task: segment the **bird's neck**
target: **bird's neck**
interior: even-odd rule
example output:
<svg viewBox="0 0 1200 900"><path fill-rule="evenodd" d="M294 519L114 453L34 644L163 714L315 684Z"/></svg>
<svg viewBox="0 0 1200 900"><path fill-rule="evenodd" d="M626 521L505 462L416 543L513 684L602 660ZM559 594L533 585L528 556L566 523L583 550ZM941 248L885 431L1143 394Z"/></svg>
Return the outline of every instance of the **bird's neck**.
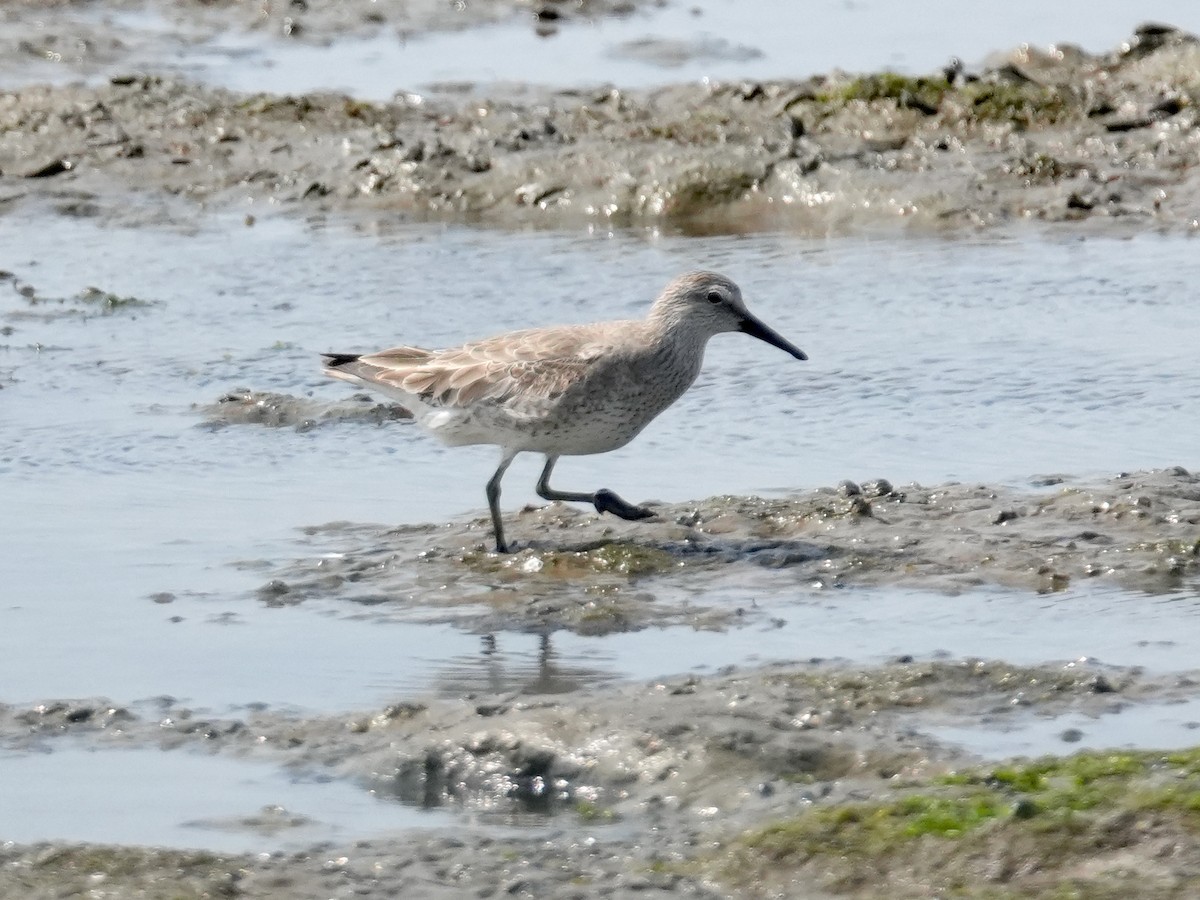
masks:
<svg viewBox="0 0 1200 900"><path fill-rule="evenodd" d="M663 345L669 344L680 349L691 348L701 353L712 335L710 331L692 318L685 315L679 310L669 308L661 310L653 310L646 322L652 343Z"/></svg>
<svg viewBox="0 0 1200 900"><path fill-rule="evenodd" d="M656 370L661 373L673 372L672 380L678 380L681 391L694 380L700 371L707 342L711 335L708 331L685 319L673 319L665 317L650 317L646 324L648 332L647 346L651 357L655 359Z"/></svg>

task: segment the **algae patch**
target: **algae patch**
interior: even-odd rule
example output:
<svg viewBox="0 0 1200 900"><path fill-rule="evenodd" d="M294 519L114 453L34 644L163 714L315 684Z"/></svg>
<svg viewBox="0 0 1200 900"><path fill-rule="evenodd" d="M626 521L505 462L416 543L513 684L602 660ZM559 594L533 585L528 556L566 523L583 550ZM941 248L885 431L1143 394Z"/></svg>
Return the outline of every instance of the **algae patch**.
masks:
<svg viewBox="0 0 1200 900"><path fill-rule="evenodd" d="M886 71L881 73L861 76L817 94L817 100L826 103L844 103L858 100L867 102L885 100L895 101L901 107L917 108L930 113L935 112L946 93L953 89L944 77L925 78L908 76L893 72Z"/></svg>
<svg viewBox="0 0 1200 900"><path fill-rule="evenodd" d="M813 92L812 99L825 115L855 102L886 108L914 110L938 120L941 125L953 124L1010 123L1019 130L1054 124L1073 113L1082 111L1077 100L1058 88L1025 81L973 80L954 85L944 77L914 77L891 72L857 76L847 81L830 80L822 89Z"/></svg>
<svg viewBox="0 0 1200 900"><path fill-rule="evenodd" d="M1025 83L1006 83L1000 82L992 84L977 83L968 85L962 91L964 99L969 102L968 118L983 122L1010 122L1021 129L1039 125L1055 124L1073 110L1072 100L1057 88Z"/></svg>
<svg viewBox="0 0 1200 900"><path fill-rule="evenodd" d="M1088 885L1102 886L1123 875L1132 862L1121 857L1141 847L1170 843L1174 852L1194 856L1200 851L1200 747L1178 752L1087 752L935 777L884 800L848 803L822 808L744 834L733 842L720 865L724 881L758 887L794 877L823 879L826 890L853 894L884 877L903 886L900 895L923 896L951 891L964 896L1027 896L1053 894L1093 896ZM1152 870L1146 876L1144 896L1175 896L1176 885L1157 884Z"/></svg>
<svg viewBox="0 0 1200 900"><path fill-rule="evenodd" d="M474 571L487 574L506 573L533 575L570 581L596 575L615 574L633 578L666 572L678 565L674 557L666 551L656 547L625 541L614 541L579 550L539 550L527 549L514 555L503 555L487 552L470 552L463 555L463 562Z"/></svg>

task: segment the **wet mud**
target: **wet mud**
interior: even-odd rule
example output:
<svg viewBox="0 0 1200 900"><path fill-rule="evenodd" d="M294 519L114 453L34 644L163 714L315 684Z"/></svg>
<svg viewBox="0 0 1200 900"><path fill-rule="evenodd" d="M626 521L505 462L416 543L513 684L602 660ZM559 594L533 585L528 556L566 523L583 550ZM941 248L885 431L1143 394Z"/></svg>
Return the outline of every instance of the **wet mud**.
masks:
<svg viewBox="0 0 1200 900"><path fill-rule="evenodd" d="M205 426L215 430L231 425L251 424L272 427L288 427L301 432L330 423L356 421L376 424L412 418L411 413L398 405L379 403L367 394L355 394L343 402L331 403L272 392L254 391L247 388L239 388L226 393L213 403L197 407L197 411L205 417Z"/></svg>
<svg viewBox="0 0 1200 900"><path fill-rule="evenodd" d="M110 890L148 896L324 896L333 889L379 898L421 888L427 896L753 896L781 895L777 886L819 868L818 883L833 893L854 893L855 881L826 877L824 866L845 866L844 852L835 845L797 850L795 859L767 845L764 828L784 829L847 809L842 828L847 842L856 811L893 806L904 797L988 789L1003 773L929 737L929 726L953 721L1008 721L1073 711L1112 715L1136 705L1194 695L1196 680L1180 674L1164 678L1086 663L1026 668L969 659L961 662L900 662L877 668L848 668L819 661L590 691L587 698L481 694L450 699L425 698L342 716L300 718L260 708L236 717L209 716L166 697L125 708L100 698L0 707L0 744L9 752L53 752L57 746L156 747L169 753L205 752L274 762L296 773L350 781L375 792L380 801L451 808L471 817L475 827L455 834L417 832L300 852L237 856L82 845L5 846L0 853L0 890L25 889L40 897L56 886L102 883ZM979 883L1017 896L1029 884L1102 883L1110 868L1078 874L1077 863L1089 855L1081 837L1075 850L1036 870L992 866ZM1178 852L1156 862L1156 872L1187 877L1196 835L1178 827L1187 802L1163 795L1155 828L1178 838ZM982 871L978 858L929 870L918 861L890 860L917 889L936 889ZM998 828L1056 815L1051 798L1036 780L1027 786L1031 807L989 808ZM249 814L236 824L271 835L298 809ZM1156 757L1125 754L1133 761L1113 774L1147 778ZM1112 816L1077 823L1082 834L1114 835ZM1174 777L1190 790L1197 766L1184 752ZM930 840L938 853L954 854L950 828ZM1094 805L1119 804L1125 794L1094 797Z"/></svg>
<svg viewBox="0 0 1200 900"><path fill-rule="evenodd" d="M894 486L885 480L821 489L792 498L723 497L696 503L654 506L656 519L628 524L562 504L527 508L506 517L517 552L505 555L490 551L490 522L484 514L464 524L390 527L335 522L306 529L298 559L270 569L268 561L242 561L247 568L270 570L257 595L260 602L275 606L334 600L351 615L448 622L485 632L495 629L566 629L592 635L679 623L708 628L779 613L746 606L744 589L758 587L773 595L809 596L842 588L907 585L954 593L991 585L1048 594L1093 581L1156 594L1195 589L1200 572L1200 478L1178 467L1090 482L1046 475L1027 488L963 484Z"/></svg>
<svg viewBox="0 0 1200 900"><path fill-rule="evenodd" d="M70 214L128 221L194 216L202 209L362 214L375 218L557 227L653 227L698 234L784 228L816 234L861 229L958 231L1021 221L1076 222L1125 231L1153 228L1186 232L1198 228L1200 42L1165 26L1144 26L1117 50L1095 56L1064 45L1050 55L1026 48L982 72L952 68L925 76L824 74L807 80L677 86L645 92L608 87L506 99L467 88L464 96L401 94L392 103L370 103L339 95L242 95L174 78L131 72L99 85L28 86L0 96L0 210L35 204Z"/></svg>

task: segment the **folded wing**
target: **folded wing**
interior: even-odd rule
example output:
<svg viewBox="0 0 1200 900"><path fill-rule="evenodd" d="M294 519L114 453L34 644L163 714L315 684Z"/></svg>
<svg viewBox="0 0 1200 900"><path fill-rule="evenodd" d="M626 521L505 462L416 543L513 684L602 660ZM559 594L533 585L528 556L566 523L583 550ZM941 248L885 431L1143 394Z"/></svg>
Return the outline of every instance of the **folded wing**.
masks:
<svg viewBox="0 0 1200 900"><path fill-rule="evenodd" d="M325 354L327 375L374 387L400 400L413 399L428 407L448 409L463 408L488 401L503 403L518 397L523 404L553 400L572 384L578 382L597 359L604 355L611 343L593 325L521 331L447 350L433 351L404 345L365 355Z"/></svg>

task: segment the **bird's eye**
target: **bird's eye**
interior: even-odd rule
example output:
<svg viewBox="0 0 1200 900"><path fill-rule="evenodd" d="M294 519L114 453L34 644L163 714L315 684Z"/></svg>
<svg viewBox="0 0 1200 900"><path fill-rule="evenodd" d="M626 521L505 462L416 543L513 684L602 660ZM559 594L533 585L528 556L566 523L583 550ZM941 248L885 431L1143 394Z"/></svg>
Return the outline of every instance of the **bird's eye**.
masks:
<svg viewBox="0 0 1200 900"><path fill-rule="evenodd" d="M707 299L709 303L718 304L724 302L724 297L719 291L714 290L707 293Z"/></svg>

